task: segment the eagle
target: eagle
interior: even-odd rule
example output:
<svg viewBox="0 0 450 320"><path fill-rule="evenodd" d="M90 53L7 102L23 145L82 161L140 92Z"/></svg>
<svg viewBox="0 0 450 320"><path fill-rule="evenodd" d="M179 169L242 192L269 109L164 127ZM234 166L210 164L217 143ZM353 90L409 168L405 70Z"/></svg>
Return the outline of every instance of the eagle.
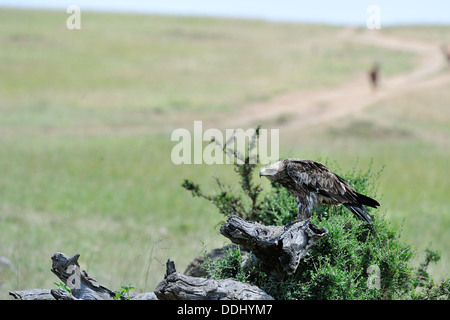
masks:
<svg viewBox="0 0 450 320"><path fill-rule="evenodd" d="M288 158L262 168L259 175L267 177L271 181L278 183L290 191L292 195L296 198L298 206L298 215L297 219L301 221L309 219L316 204L321 203L327 205L343 205L359 218L369 224L371 224L370 214L365 206L376 208L380 205L376 200L357 192L342 178L322 164L316 161L299 159L292 159Z"/></svg>

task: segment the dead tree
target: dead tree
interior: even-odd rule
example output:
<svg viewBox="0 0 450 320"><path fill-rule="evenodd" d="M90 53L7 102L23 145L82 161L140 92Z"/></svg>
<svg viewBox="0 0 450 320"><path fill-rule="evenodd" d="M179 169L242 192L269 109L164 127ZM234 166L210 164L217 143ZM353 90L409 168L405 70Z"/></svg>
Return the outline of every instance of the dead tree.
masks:
<svg viewBox="0 0 450 320"><path fill-rule="evenodd" d="M273 298L258 287L232 279L216 280L190 276L178 273L176 271L174 262L169 260L166 266L166 274L163 280L158 284L154 292L132 294L128 297L118 297L122 300L126 299L135 300L226 300L273 300ZM14 299L23 300L112 300L116 298L116 293L107 288L98 282L85 271L80 269L78 262L79 253L70 258L63 253L56 252L52 257L52 272L71 290L59 289L35 289L19 291L12 291L9 293Z"/></svg>
<svg viewBox="0 0 450 320"><path fill-rule="evenodd" d="M309 221L295 221L286 226L265 226L255 222L249 222L237 216L232 216L227 221L220 229L221 234L228 238L234 243L239 245L251 251L254 256L261 262L266 269L288 274L292 274L296 271L301 259L308 255L308 250L329 231L324 228L319 228Z"/></svg>
<svg viewBox="0 0 450 320"><path fill-rule="evenodd" d="M79 254L77 254L70 258L63 253L57 252L52 257L52 267L51 271L70 288L72 296L77 299L90 300L110 300L114 299L115 293L98 282L85 271L80 269L78 262ZM65 294L60 297L67 297Z"/></svg>
<svg viewBox="0 0 450 320"><path fill-rule="evenodd" d="M189 276L176 272L173 261L168 260L165 279L159 283L154 292L158 299L163 300L273 300L273 298L261 289L253 285L237 281L233 279L216 280Z"/></svg>
<svg viewBox="0 0 450 320"><path fill-rule="evenodd" d="M52 257L52 266L51 271L71 290L59 289L48 290L44 289L37 289L9 292L14 299L29 300L112 300L116 298L123 299L155 300L159 299L196 300L271 300L274 299L261 289L253 285L232 279L217 280L186 275L176 272L174 263L169 260L166 266L166 275L153 292L135 294L125 297L117 294L101 284L78 265L79 254L69 257L63 253L57 252ZM249 263L257 262L264 268L273 272L277 272L283 275L295 273L302 258L307 256L309 249L322 237L327 234L329 230L319 228L309 221L295 221L286 226L265 226L255 222L250 222L232 215L221 228L220 232L234 243L252 252L254 258L248 259Z"/></svg>
<svg viewBox="0 0 450 320"><path fill-rule="evenodd" d="M15 299L20 300L53 300L55 299L51 293L51 289L32 289L30 290L12 291L8 293Z"/></svg>

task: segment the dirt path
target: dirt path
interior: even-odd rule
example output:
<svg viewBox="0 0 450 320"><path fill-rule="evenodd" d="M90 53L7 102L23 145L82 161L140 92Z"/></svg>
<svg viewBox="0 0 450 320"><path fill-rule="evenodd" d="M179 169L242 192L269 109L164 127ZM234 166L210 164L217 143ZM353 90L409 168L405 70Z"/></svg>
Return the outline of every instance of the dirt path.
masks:
<svg viewBox="0 0 450 320"><path fill-rule="evenodd" d="M450 72L443 72L446 66L439 44L414 40L408 40L385 35L382 31L374 30L366 30L361 32L354 28L343 28L337 36L344 41L350 41L360 44L373 45L393 50L409 51L419 55L419 60L415 69L410 72L392 77L384 77L381 70L381 81L380 86L376 92L371 91L367 77L366 71L362 70L357 77L334 88L292 92L277 96L266 102L257 102L242 107L237 111L233 113L202 115L208 127L231 128L248 128L255 127L260 124L267 128L276 128L292 131L311 128L320 125L332 125L336 119L360 112L365 108L381 100L420 89L436 87L450 82ZM123 135L142 134L158 132L170 132L177 127L184 127L189 123L199 119L198 113L179 113L154 115L154 121L152 125L139 126L133 125L117 127L98 125L90 125L83 127L56 128L40 129L38 133L48 135L73 134L90 135L106 134ZM17 129L0 128L0 135L17 134ZM35 134L34 129L20 131L25 134Z"/></svg>
<svg viewBox="0 0 450 320"><path fill-rule="evenodd" d="M329 123L338 118L361 111L366 107L380 100L407 93L421 88L434 87L450 82L450 73L442 73L445 63L438 45L415 41L408 41L384 35L381 31L371 30L357 33L351 28L346 28L338 35L341 39L362 44L368 44L394 50L410 51L419 55L420 59L416 68L411 72L388 78L382 76L380 86L376 92L371 91L366 73L360 75L356 78L335 88L303 92L297 92L280 95L267 102L250 104L244 107L231 118L226 127L242 128L261 124L286 129L299 129Z"/></svg>

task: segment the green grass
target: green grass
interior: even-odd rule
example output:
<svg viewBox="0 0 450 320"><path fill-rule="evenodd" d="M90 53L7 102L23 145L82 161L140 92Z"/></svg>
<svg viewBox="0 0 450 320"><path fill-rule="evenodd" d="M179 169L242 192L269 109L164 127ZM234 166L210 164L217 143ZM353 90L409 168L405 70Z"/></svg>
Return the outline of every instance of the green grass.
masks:
<svg viewBox="0 0 450 320"><path fill-rule="evenodd" d="M188 262L199 253L201 239L219 246L222 242L214 228L220 217L211 212L211 208L190 200L191 196L180 187L183 177L195 177L210 185L217 168L196 166L175 166L170 161L170 137L164 135L127 137L68 137L28 138L25 144L13 139L1 139L2 153L0 160L2 176L0 183L0 252L9 258L20 271L16 279L8 279L9 290L45 285L40 281L51 287L53 276L47 272L50 265L50 257L56 250L70 254L81 253L80 264L100 280L116 288L127 282L152 290L164 272L164 263L169 257L177 262L180 269L185 268ZM152 259L148 283L145 282L148 259Z"/></svg>
<svg viewBox="0 0 450 320"><path fill-rule="evenodd" d="M415 26L404 26L384 29L387 34L398 36L406 40L415 40L432 41L433 44L435 42L436 50L440 50L440 45L447 43L448 45L449 37L449 27L444 25L419 25Z"/></svg>
<svg viewBox="0 0 450 320"><path fill-rule="evenodd" d="M78 31L67 30L65 24L68 14L57 12L0 10L2 25L0 36L3 40L0 55L2 60L1 73L9 75L0 85L4 109L17 109L17 103L28 112L36 109L58 114L62 109L75 108L82 114L104 108L113 113L120 109L171 111L213 111L221 109L234 109L246 102L265 99L277 93L298 89L319 88L337 84L368 68L375 57L382 55L386 56L385 72L401 72L411 67L414 55L398 52L393 55L387 50L377 49L370 46L357 46L348 42L336 41L336 36L341 29L332 26L286 24L255 21L138 15L103 14L82 12L82 29Z"/></svg>
<svg viewBox="0 0 450 320"><path fill-rule="evenodd" d="M167 258L173 259L181 272L202 250L202 238L209 250L220 245L225 241L217 232L217 224L222 218L211 204L193 198L180 184L186 177L214 189L214 175L232 182L229 166L173 165L170 160L171 143L169 131L174 127L192 128L191 116L184 118L186 114L202 116L219 111L234 111L249 102L267 99L281 92L331 87L352 79L371 65L374 56L384 56L383 69L388 76L410 70L417 56L337 40L338 27L220 19L88 13L82 11L82 31L68 31L64 25L68 15L63 12L28 11L0 9L0 60L0 138L0 255L11 259L15 270L0 268L0 298L8 298L7 291L39 287L53 288L56 278L49 272L51 255L58 250L69 255L80 253L80 265L112 290L119 290L122 285L131 284L137 292L143 290L151 291L162 278ZM381 188L383 208L394 221L401 222L405 217L404 230L406 238L424 246L433 240L433 247L440 247L445 267L436 273L448 272L449 257L446 253L448 219L438 212L448 212L447 185L444 175L449 152L427 140L416 139L415 120L424 128L432 127L435 120L415 117L399 128L410 135L406 137L371 139L362 120L359 131L367 132L365 138L356 138L352 126L324 130L315 138L287 138L282 131L282 154L315 159L328 157L339 162L346 170L359 156L363 167L373 156L376 165L387 165ZM448 134L447 120L437 117L441 136ZM387 104L382 110L372 110L371 114L383 120L390 108ZM439 101L429 96L422 99L415 97L417 106ZM372 126L374 133L384 132L378 123ZM443 90L439 99L449 101Z"/></svg>
<svg viewBox="0 0 450 320"><path fill-rule="evenodd" d="M368 108L364 113L338 120L334 126L325 130L317 129L304 138L294 142L290 136L285 137L285 154L305 158L328 158L337 161L344 170L355 165L356 159L359 159L358 167L363 168L373 159L374 165L380 167L385 166L380 181L381 206L379 210L384 213L395 223L402 226L402 239L414 245L418 252L414 261L417 264L422 261L425 254L424 250L430 247L441 251L441 260L438 264L430 266L431 274L437 279L449 275L450 267L450 255L448 249L450 238L447 231L450 226L450 202L448 195L450 184L447 179L450 138L449 126L450 118L446 101L450 100L450 94L445 86L439 88L418 90L414 93L379 102Z"/></svg>

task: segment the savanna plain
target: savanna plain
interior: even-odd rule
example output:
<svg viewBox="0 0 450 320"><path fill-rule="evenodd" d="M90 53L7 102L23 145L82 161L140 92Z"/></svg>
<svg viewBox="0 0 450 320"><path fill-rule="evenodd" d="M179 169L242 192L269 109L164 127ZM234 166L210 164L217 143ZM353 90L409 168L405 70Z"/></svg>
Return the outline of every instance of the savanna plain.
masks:
<svg viewBox="0 0 450 320"><path fill-rule="evenodd" d="M394 224L401 225L402 238L416 248L416 262L422 261L426 247L441 251L441 261L430 267L431 275L438 280L449 275L450 184L448 179L450 151L450 67L440 47L450 40L450 26L407 26L368 30L364 28L211 18L82 12L81 30L69 30L66 26L66 12L0 9L0 256L5 262L0 267L0 299L9 299L8 291L35 288L56 288L57 278L50 272L51 256L58 251L71 256L80 252L79 264L105 286L117 291L122 285L132 285L137 292L152 291L164 275L166 259L174 260L178 270L183 271L196 256L227 243L218 230L223 217L210 202L195 198L180 186L185 178L194 180L213 192L216 187L214 176L232 185L236 182L231 165L173 165L171 133L178 128L193 129L194 120L201 120L204 128L263 128L280 130L280 156L335 161L344 172L352 168L364 169L372 162L375 169L383 168L378 191L381 208L372 214L384 215ZM376 91L370 87L367 72L376 60L380 65L380 83ZM259 184L270 190L268 181L261 179Z"/></svg>

